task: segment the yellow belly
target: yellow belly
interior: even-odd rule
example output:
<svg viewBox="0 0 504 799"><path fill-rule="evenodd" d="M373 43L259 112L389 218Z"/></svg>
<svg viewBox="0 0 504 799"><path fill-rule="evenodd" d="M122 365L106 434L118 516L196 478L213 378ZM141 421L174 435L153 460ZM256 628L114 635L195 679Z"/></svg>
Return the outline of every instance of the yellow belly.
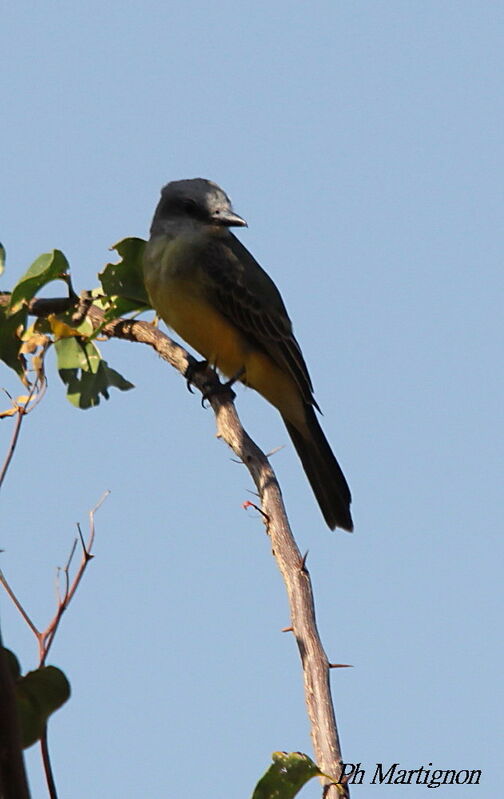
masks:
<svg viewBox="0 0 504 799"><path fill-rule="evenodd" d="M240 334L236 327L217 311L202 297L192 293L191 287L172 281L170 295L163 298L158 310L166 323L192 347L224 374L229 377L235 376L245 365L249 350L246 339Z"/></svg>
<svg viewBox="0 0 504 799"><path fill-rule="evenodd" d="M205 284L199 279L197 270L183 277L173 274L172 269L166 269L159 263L145 266L145 283L153 306L166 324L207 360L229 378L235 377L243 370L242 382L259 392L296 426L304 424L304 407L299 390L293 379L262 351L255 348L241 331L209 302L204 295Z"/></svg>

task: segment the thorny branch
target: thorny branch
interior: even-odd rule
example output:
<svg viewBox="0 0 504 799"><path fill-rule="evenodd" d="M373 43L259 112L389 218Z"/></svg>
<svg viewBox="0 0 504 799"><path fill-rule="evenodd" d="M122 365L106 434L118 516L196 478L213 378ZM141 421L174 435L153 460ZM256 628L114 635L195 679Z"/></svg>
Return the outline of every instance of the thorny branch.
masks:
<svg viewBox="0 0 504 799"><path fill-rule="evenodd" d="M330 688L329 673L331 667L322 645L317 628L310 576L290 529L277 479L268 459L243 429L233 403L233 393L214 392L209 400L215 414L218 434L233 450L250 472L257 488L266 529L271 541L273 554L285 583L289 601L292 629L298 645L303 669L305 697L311 728L311 735L317 764L323 773L330 776L322 780L324 785L324 799L334 799L349 796L348 785L337 783L341 773L342 758ZM154 348L161 357L185 376L188 368L198 363L183 348L148 322L118 319L103 324L103 312L93 304L86 314L96 328L100 327L101 335L144 343ZM221 383L212 369L194 371L191 381L205 396ZM61 300L32 300L29 306L30 313L37 316L62 310Z"/></svg>

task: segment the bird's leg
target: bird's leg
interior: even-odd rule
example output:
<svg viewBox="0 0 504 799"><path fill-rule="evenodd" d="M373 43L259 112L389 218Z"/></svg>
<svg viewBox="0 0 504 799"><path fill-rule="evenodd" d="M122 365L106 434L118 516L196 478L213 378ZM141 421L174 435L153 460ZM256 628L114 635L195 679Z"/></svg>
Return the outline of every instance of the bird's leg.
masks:
<svg viewBox="0 0 504 799"><path fill-rule="evenodd" d="M235 375L234 375L223 384L223 387L230 388L231 388L234 383L242 378L245 374L245 367L241 367L236 373Z"/></svg>

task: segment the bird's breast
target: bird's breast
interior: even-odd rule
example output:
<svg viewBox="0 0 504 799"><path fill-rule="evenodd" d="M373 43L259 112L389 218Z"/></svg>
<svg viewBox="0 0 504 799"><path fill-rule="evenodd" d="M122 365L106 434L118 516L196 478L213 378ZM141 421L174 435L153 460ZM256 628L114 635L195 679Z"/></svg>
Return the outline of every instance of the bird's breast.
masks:
<svg viewBox="0 0 504 799"><path fill-rule="evenodd" d="M151 239L147 244L144 262L144 280L151 303L161 318L187 343L227 377L234 377L245 368L243 382L256 390L281 411L284 417L299 427L304 424L304 405L298 389L291 375L275 363L264 350L258 346L246 331L242 330L226 316L225 310L216 305L207 276L201 266L197 248L188 248L180 238L171 241L164 237Z"/></svg>
<svg viewBox="0 0 504 799"><path fill-rule="evenodd" d="M208 286L201 268L198 264L197 249L190 252L182 240L151 240L147 246L144 264L144 279L152 305L163 320L192 347L229 377L236 375L243 367L249 349L243 335L211 301L208 295Z"/></svg>

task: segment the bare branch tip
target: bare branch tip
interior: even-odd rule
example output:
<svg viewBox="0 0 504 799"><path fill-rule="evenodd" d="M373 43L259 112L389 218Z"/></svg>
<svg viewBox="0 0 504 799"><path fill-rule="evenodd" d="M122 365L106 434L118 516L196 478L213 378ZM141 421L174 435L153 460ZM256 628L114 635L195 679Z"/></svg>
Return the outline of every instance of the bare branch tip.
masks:
<svg viewBox="0 0 504 799"><path fill-rule="evenodd" d="M83 536L80 524L78 521L76 524L78 531L81 544L84 553L86 553L86 547Z"/></svg>
<svg viewBox="0 0 504 799"><path fill-rule="evenodd" d="M78 539L76 537L73 542L69 556L66 565L63 570L66 573L68 573L77 545L77 543ZM77 525L78 527L78 522Z"/></svg>
<svg viewBox="0 0 504 799"><path fill-rule="evenodd" d="M102 505L110 494L112 492L108 489L103 492L103 493L97 504L96 504L90 512L91 515L94 515L97 511Z"/></svg>

